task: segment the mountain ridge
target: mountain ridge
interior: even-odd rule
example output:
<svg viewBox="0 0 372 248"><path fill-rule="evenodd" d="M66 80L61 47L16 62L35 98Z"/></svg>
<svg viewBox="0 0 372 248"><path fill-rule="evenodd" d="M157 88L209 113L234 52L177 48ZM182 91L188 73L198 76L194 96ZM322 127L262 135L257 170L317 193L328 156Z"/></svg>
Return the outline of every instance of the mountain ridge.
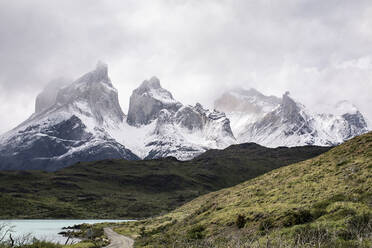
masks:
<svg viewBox="0 0 372 248"><path fill-rule="evenodd" d="M65 167L77 162L120 158L132 160L143 159L148 159L172 156L182 160L188 160L212 148L224 148L236 142L224 113L206 110L199 104L192 106L186 106L174 99L171 93L161 87L159 79L154 77L145 81L132 93L128 115L124 114L120 106L117 91L114 87L108 75L108 66L100 61L94 70L85 74L76 80L66 84L56 84L46 88L37 98L34 114L18 126L0 137L0 170L40 169L52 171Z"/></svg>
<svg viewBox="0 0 372 248"><path fill-rule="evenodd" d="M273 96L266 96L254 89L246 90L240 89L225 93L222 97L216 100L216 108L212 110L206 109L199 103L193 105L185 105L173 98L172 93L162 87L159 79L155 77L143 81L132 93L127 116L119 105L118 92L109 78L108 65L99 61L96 68L75 80L60 79L52 82L36 98L34 114L18 126L0 137L0 169L31 169L56 170L78 162L106 159L151 159L172 156L182 160L189 160L210 149L223 149L233 144L251 142L270 147L312 145L333 146L367 131L367 125L363 116L356 107L345 102L340 103L338 107L342 114L336 115L312 114L306 107L292 99L287 92L280 98Z"/></svg>
<svg viewBox="0 0 372 248"><path fill-rule="evenodd" d="M314 113L301 104L293 99L288 92L284 93L281 99L273 96L266 96L255 90L243 90L239 89L226 92L219 98L215 102L215 109L225 109L227 117L234 121L232 125L233 131L240 143L247 142L253 142L270 147L285 146L308 145L321 145L326 146L333 145L337 145L353 137L366 133L369 129L364 117L356 107L347 101L343 101L336 106L335 114L322 114ZM236 104L229 105L229 101ZM241 106L247 106L243 109Z"/></svg>

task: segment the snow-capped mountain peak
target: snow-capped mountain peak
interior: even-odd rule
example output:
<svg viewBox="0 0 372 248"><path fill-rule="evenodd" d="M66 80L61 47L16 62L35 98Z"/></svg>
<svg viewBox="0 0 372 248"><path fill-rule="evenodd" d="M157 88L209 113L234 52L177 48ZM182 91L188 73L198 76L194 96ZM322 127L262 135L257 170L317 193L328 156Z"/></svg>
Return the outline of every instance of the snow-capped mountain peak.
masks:
<svg viewBox="0 0 372 248"><path fill-rule="evenodd" d="M55 170L80 161L87 161L118 158L133 159L139 159L136 155L112 138L106 129L119 126L123 121L125 117L119 105L117 91L113 86L108 76L107 66L100 62L94 70L84 75L75 81L63 87L54 87L53 98L49 98L42 111L37 111L27 120L19 126L0 138L0 169L34 169Z"/></svg>
<svg viewBox="0 0 372 248"><path fill-rule="evenodd" d="M146 158L155 158L168 156L172 156L182 160L189 159L209 149L219 149L224 148L236 142L231 130L229 121L224 114L216 111L211 111L203 108L199 103L194 106L181 106L177 111L173 112L163 108L159 113L151 141L145 146L150 149Z"/></svg>
<svg viewBox="0 0 372 248"><path fill-rule="evenodd" d="M231 130L229 121L223 113L212 111L205 109L198 103L194 106L186 106L174 99L171 93L167 90L161 87L159 80L153 77L152 79L144 81L138 88L134 90L130 100L130 104L126 123L120 128L115 130L111 130L112 136L141 157L145 159L172 156L182 160L189 159L211 148L224 148L236 142ZM128 137L134 137L129 140Z"/></svg>
<svg viewBox="0 0 372 248"><path fill-rule="evenodd" d="M292 98L288 91L280 98L265 96L255 90L248 91L228 92L221 96L216 102L216 108L226 110L226 115L230 118L235 137L240 143L247 142L254 142L268 147L285 146L314 145L336 145L357 135L367 132L368 128L363 116L355 106L348 102L342 101L337 107L335 114L317 114L310 111L303 105ZM229 104L232 95L239 94L238 97L233 98L232 102L236 101L231 109L231 105L226 108L226 102ZM254 114L257 109L259 114Z"/></svg>
<svg viewBox="0 0 372 248"><path fill-rule="evenodd" d="M109 79L108 72L108 65L105 63L101 61L99 61L96 66L96 68L92 71L85 74L79 78L76 82L77 83L104 83L110 85L112 88L111 80Z"/></svg>
<svg viewBox="0 0 372 248"><path fill-rule="evenodd" d="M293 99L291 97L289 92L288 91L282 96L282 101L279 108L280 111L275 111L280 114L283 122L292 123L302 123L306 122L308 118L306 115L305 106L297 102Z"/></svg>
<svg viewBox="0 0 372 248"><path fill-rule="evenodd" d="M160 82L160 80L155 76L152 77L148 80L143 81L143 82L139 88L143 89L146 88L148 90L153 89L157 89L162 88Z"/></svg>
<svg viewBox="0 0 372 248"><path fill-rule="evenodd" d="M150 97L155 99L165 104L179 103L175 99L174 101L173 95L167 90L163 88L162 87L158 78L154 76L150 80L146 80L136 89L135 89L133 93L137 95Z"/></svg>
<svg viewBox="0 0 372 248"><path fill-rule="evenodd" d="M182 105L181 103L175 100L170 92L160 86L160 80L153 76L150 80L145 80L138 88L134 90L130 98L130 102L129 107L128 116L127 120L128 124L135 126L147 125L157 118L158 114L162 109L166 109L171 112L177 111Z"/></svg>
<svg viewBox="0 0 372 248"><path fill-rule="evenodd" d="M61 89L58 93L56 99L56 106L60 108L67 108L87 117L94 117L94 120L100 125L111 125L122 122L125 116L119 104L117 89L114 88L108 75L108 69L106 64L99 62L94 70L88 73L87 73L71 84Z"/></svg>

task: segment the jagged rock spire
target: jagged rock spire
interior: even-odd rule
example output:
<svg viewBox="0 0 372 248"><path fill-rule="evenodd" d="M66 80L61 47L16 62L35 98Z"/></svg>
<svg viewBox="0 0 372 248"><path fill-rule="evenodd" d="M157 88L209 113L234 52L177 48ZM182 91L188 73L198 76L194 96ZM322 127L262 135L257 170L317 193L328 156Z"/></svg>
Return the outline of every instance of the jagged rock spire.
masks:
<svg viewBox="0 0 372 248"><path fill-rule="evenodd" d="M138 88L134 90L130 98L129 108L127 122L131 125L137 126L149 124L152 121L157 118L161 110L165 109L170 112L174 112L178 110L182 105L181 103L175 100L170 92L162 88L159 79L153 76L150 80L145 80Z"/></svg>
<svg viewBox="0 0 372 248"><path fill-rule="evenodd" d="M105 63L101 61L99 61L96 66L96 68L92 71L87 73L78 79L76 82L82 82L97 83L102 82L110 85L111 87L111 82L108 75L108 65Z"/></svg>
<svg viewBox="0 0 372 248"><path fill-rule="evenodd" d="M93 115L98 123L102 124L105 122L110 122L117 123L123 121L124 116L125 116L119 104L117 89L114 88L108 75L108 68L106 64L102 62L98 62L96 68L92 71L87 73L68 86L61 89L58 93L56 99L56 104L59 106L67 106L77 108L83 113L89 113ZM88 109L81 109L81 106L84 106Z"/></svg>

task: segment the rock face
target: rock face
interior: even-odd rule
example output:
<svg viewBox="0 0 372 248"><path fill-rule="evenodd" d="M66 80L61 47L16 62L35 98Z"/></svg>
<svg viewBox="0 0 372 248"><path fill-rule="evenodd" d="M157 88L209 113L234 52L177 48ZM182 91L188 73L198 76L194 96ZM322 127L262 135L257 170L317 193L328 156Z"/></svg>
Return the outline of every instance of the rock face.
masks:
<svg viewBox="0 0 372 248"><path fill-rule="evenodd" d="M122 145L118 143L103 132L98 131L94 133L88 131L81 119L75 116L71 116L70 118L59 121L55 123L36 123L24 129L22 128L6 140L5 145L1 145L0 156L0 170L25 170L32 170L34 169L41 170L53 171L81 161L90 161L119 158L130 159L137 159L137 157Z"/></svg>
<svg viewBox="0 0 372 248"><path fill-rule="evenodd" d="M354 137L354 136L363 134L367 132L368 131L367 124L362 114L359 111L355 113L347 113L342 115L342 117L345 121L346 127L344 134L343 132L344 140L347 140Z"/></svg>
<svg viewBox="0 0 372 248"><path fill-rule="evenodd" d="M93 116L95 120L99 125L106 124L108 125L122 122L125 116L119 104L117 91L113 86L108 76L108 72L107 65L99 62L95 70L86 74L70 85L61 89L57 94L56 105L62 107L72 107L79 111L84 112L89 116Z"/></svg>
<svg viewBox="0 0 372 248"><path fill-rule="evenodd" d="M118 100L117 91L112 85L108 77L106 65L99 63L96 69L86 74L74 82L64 87L54 87L48 88L38 96L35 113L26 121L11 131L0 137L0 170L9 169L13 170L24 169L39 169L51 171L59 169L80 161L90 161L115 158L132 159L139 159L136 155L112 138L105 130L109 127L118 125L123 121L125 116L121 110Z"/></svg>
<svg viewBox="0 0 372 248"><path fill-rule="evenodd" d="M263 95L255 90L244 91L242 90L234 90L223 95L216 101L215 106L218 109L225 109L227 115L230 119L235 136L239 143L250 142L254 142L268 147L287 146L316 145L328 146L337 145L353 137L367 132L368 128L365 119L355 106L345 101L338 104L334 114L314 114L301 104L293 100L287 91L282 98L268 97ZM229 102L227 98L233 98L235 103L227 108L225 102Z"/></svg>
<svg viewBox="0 0 372 248"><path fill-rule="evenodd" d="M153 140L145 145L150 149L145 159L173 156L181 160L186 160L194 157L212 148L219 149L225 148L230 145L236 143L230 127L230 122L223 113L215 111L210 111L203 108L199 103L194 106L184 106L174 113L164 109L160 112L156 121L156 125L153 134L152 132Z"/></svg>
<svg viewBox="0 0 372 248"><path fill-rule="evenodd" d="M304 106L295 102L289 95L288 91L287 93L283 95L281 104L274 110L265 115L263 118L247 126L245 131L240 134L245 139L251 139L256 141L256 143L263 144L270 147L283 146L312 145L321 145L316 142L315 138L318 134L312 123L314 121L310 115L304 110ZM321 141L322 145L330 145L332 144L327 144Z"/></svg>
<svg viewBox="0 0 372 248"><path fill-rule="evenodd" d="M177 111L182 105L181 103L175 100L170 92L166 90L161 87L160 82L156 77L153 77L149 80L145 80L138 88L134 90L132 95L130 98L130 102L127 121L130 125L140 126L141 125L147 125L156 119L161 110L165 109L172 112Z"/></svg>
<svg viewBox="0 0 372 248"><path fill-rule="evenodd" d="M120 128L116 130L111 130L111 134L118 140L141 158L148 159L172 156L182 160L190 159L211 148L220 149L224 148L236 142L231 130L229 121L223 113L205 109L199 104L192 106L185 106L174 98L170 92L162 88L158 79L154 77L149 80L144 81L138 88L134 90L130 100L129 110L126 123Z"/></svg>

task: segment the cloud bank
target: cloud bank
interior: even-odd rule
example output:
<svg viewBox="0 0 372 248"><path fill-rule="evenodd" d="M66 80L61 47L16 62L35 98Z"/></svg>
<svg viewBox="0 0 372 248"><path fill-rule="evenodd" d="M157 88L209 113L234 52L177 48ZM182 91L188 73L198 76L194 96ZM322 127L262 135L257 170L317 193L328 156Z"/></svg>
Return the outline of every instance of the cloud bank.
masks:
<svg viewBox="0 0 372 248"><path fill-rule="evenodd" d="M368 118L372 120L371 100L372 84L372 3L368 1L331 0L327 1L316 0L250 1L239 0L203 1L172 0L152 1L131 0L123 1L56 0L10 1L0 0L0 116L0 133L11 129L33 113L35 97L49 81L59 77L76 78L93 68L99 59L108 63L110 76L119 93L120 101L125 112L128 107L130 93L144 80L154 75L160 78L163 87L169 89L178 100L192 105L197 101L212 108L214 99L226 89L236 87L253 87L267 94L280 95L288 89L295 98L318 111L323 111L331 104L344 99L352 100Z"/></svg>

